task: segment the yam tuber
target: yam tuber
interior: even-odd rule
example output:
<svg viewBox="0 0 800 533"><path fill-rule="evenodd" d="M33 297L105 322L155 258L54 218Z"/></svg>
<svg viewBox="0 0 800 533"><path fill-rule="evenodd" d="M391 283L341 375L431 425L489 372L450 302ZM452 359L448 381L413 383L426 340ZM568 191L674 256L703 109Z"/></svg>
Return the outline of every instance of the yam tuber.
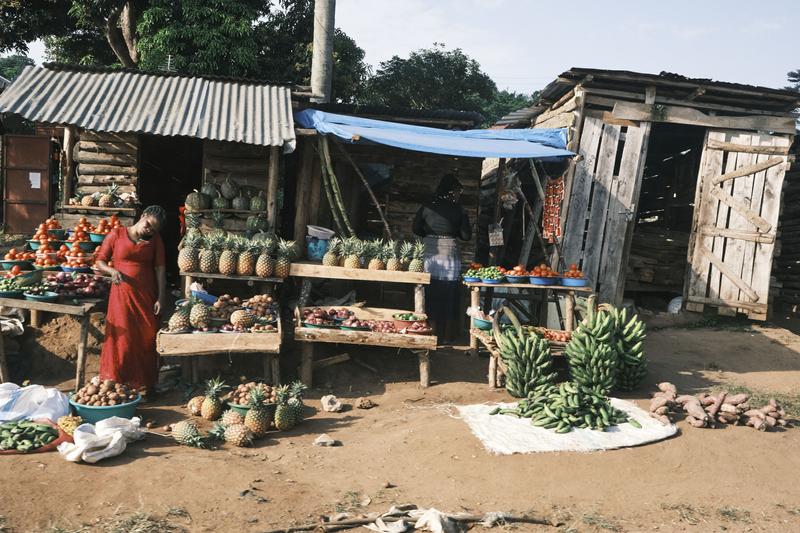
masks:
<svg viewBox="0 0 800 533"><path fill-rule="evenodd" d="M726 402L732 405L738 405L744 403L749 399L749 395L745 393L741 393L733 395L727 397Z"/></svg>
<svg viewBox="0 0 800 533"><path fill-rule="evenodd" d="M705 420L700 420L692 416L687 416L687 422L694 427L696 427L701 428L706 426L706 424Z"/></svg>
<svg viewBox="0 0 800 533"><path fill-rule="evenodd" d="M663 397L655 397L651 400L650 407L650 411L655 411L665 406L669 403L668 399Z"/></svg>
<svg viewBox="0 0 800 533"><path fill-rule="evenodd" d="M725 400L727 393L723 391L718 394L715 398L713 403L708 407L708 414L713 420L717 415L721 407Z"/></svg>
<svg viewBox="0 0 800 533"><path fill-rule="evenodd" d="M736 406L729 403L723 403L720 408L720 412L723 413L735 414L737 415L739 414L739 410Z"/></svg>

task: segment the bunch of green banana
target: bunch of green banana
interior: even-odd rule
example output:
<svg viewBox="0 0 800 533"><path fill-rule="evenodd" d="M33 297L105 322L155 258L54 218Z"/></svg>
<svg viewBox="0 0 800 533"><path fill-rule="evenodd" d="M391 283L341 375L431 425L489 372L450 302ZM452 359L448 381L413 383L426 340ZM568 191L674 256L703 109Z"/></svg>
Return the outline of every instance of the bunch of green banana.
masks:
<svg viewBox="0 0 800 533"><path fill-rule="evenodd" d="M630 391L635 389L647 374L647 361L643 347L643 342L645 338L645 324L635 315L628 320L626 309L619 310L613 308L611 312L616 323L616 348L619 355L619 363L615 389Z"/></svg>
<svg viewBox="0 0 800 533"><path fill-rule="evenodd" d="M607 395L614 387L616 382L620 358L616 343L616 322L612 313L602 310L595 312L591 310L586 320L577 327L573 332L570 340L565 347L565 352L573 380L580 385L595 390L598 394Z"/></svg>
<svg viewBox="0 0 800 533"><path fill-rule="evenodd" d="M533 391L553 385L556 375L552 367L552 359L549 342L535 334L520 329L513 328L504 331L498 336L500 353L507 370L506 379L506 388L513 397L525 398Z"/></svg>
<svg viewBox="0 0 800 533"><path fill-rule="evenodd" d="M531 423L535 426L553 430L558 433L568 433L575 427L601 430L616 425L627 422L640 429L642 425L622 411L615 409L605 396L589 388L573 382L564 382L559 385L541 389L527 398L520 401L515 408L508 409L496 408L489 414L503 414L531 419Z"/></svg>

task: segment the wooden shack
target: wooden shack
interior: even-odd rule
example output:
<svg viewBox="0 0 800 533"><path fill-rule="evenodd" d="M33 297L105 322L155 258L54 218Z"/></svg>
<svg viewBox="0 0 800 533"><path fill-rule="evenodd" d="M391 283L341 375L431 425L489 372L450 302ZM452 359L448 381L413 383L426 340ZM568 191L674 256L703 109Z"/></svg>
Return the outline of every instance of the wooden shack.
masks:
<svg viewBox="0 0 800 533"><path fill-rule="evenodd" d="M794 206L781 202L784 178L791 164L790 149L796 130L793 111L800 103L800 96L792 91L690 78L664 72L657 75L622 71L574 68L562 74L543 90L538 105L504 116L497 127L569 128L569 148L579 155L567 173L562 211L563 255L567 263L578 263L603 301L620 303L626 291L682 293L687 310L698 311L709 305L723 314L742 312L755 319L765 319L769 308L773 257L780 253L778 228L782 205L785 218L797 219Z"/></svg>

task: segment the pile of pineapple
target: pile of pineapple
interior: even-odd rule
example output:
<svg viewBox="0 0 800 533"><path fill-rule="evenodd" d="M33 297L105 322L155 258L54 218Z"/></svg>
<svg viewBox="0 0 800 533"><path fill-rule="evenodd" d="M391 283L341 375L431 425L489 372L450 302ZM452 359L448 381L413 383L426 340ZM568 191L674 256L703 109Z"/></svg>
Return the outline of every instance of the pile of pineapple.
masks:
<svg viewBox="0 0 800 533"><path fill-rule="evenodd" d="M222 329L229 329L233 331L245 332L257 324L265 321L272 322L277 318L279 306L273 299L270 303L270 315L259 316L256 311L241 306L241 300L224 294L214 304L209 305L198 299L192 298L177 307L167 322L167 331L171 333L186 333L192 330L207 331L213 330L211 320L215 318L225 318L232 327Z"/></svg>
<svg viewBox="0 0 800 533"><path fill-rule="evenodd" d="M219 379L211 379L206 384L205 395L192 398L187 405L190 415L199 416L210 421L218 421L206 436L202 435L194 422L189 420L177 423L172 428L172 436L179 444L201 448L206 446L209 439L219 440L240 447L252 445L255 439L262 438L273 428L282 431L292 429L303 420L304 403L302 398L306 387L302 382L297 381L291 384L277 387L273 396L267 392L272 390L266 385L249 387L248 407L247 414L243 416L232 409L225 410L221 395L229 387Z"/></svg>
<svg viewBox="0 0 800 533"><path fill-rule="evenodd" d="M411 242L399 242L392 240L385 241L381 239L363 241L354 237L344 238L333 237L329 242L329 247L323 258L323 266L338 266L348 268L363 268L374 270L424 272L424 258L425 246L421 241Z"/></svg>
<svg viewBox="0 0 800 533"><path fill-rule="evenodd" d="M178 259L178 265L181 272L217 273L229 276L256 276L264 278L274 277L283 279L289 276L291 263L296 255L295 241L276 239L267 233L250 239L243 236L228 234L220 230L215 230L205 236L196 231L187 233L181 244Z"/></svg>
<svg viewBox="0 0 800 533"><path fill-rule="evenodd" d="M132 196L124 194L120 196L117 184L111 184L104 193L98 192L87 194L78 193L73 197L69 199L69 204L73 206L94 207L101 207L106 208L121 207L132 201Z"/></svg>

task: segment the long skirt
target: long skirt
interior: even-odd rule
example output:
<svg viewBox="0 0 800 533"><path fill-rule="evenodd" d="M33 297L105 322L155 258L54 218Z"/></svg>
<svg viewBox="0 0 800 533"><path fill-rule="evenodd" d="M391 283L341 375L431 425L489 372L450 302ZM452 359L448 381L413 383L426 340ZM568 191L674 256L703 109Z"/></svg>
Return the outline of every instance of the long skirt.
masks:
<svg viewBox="0 0 800 533"><path fill-rule="evenodd" d="M425 247L425 271L431 274L431 283L426 288L426 311L430 319L438 321L456 320L459 316L460 276L461 272L460 249L455 238L445 238L425 237L424 241Z"/></svg>

